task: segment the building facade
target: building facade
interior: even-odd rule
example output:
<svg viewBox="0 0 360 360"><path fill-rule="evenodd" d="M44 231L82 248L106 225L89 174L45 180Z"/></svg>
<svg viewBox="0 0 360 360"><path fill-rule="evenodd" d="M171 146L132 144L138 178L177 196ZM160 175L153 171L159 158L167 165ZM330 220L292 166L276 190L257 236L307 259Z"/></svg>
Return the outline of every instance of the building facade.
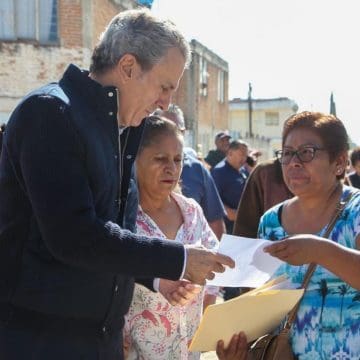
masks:
<svg viewBox="0 0 360 360"><path fill-rule="evenodd" d="M228 63L212 51L196 40L191 40L190 44L192 52L192 61L189 68L185 72L178 89L172 101L181 107L184 113L187 129L187 141L191 147L198 148L199 143L202 147L201 150L205 156L209 149L214 147L214 136L217 131L221 130L228 129L228 80L229 74Z"/></svg>
<svg viewBox="0 0 360 360"><path fill-rule="evenodd" d="M281 149L281 134L284 121L290 116L298 111L298 106L296 102L286 97L263 99L252 99L249 107L249 99L233 98L229 103L229 127L234 137L240 137L246 140L253 147L261 150L263 154L262 159L267 159L274 156L274 151Z"/></svg>
<svg viewBox="0 0 360 360"><path fill-rule="evenodd" d="M140 6L141 1L129 0L0 0L0 123L6 122L11 112L19 101L27 92L48 82L57 81L69 63L74 63L80 67L85 68L89 67L92 48L96 44L100 34L113 16L122 11Z"/></svg>

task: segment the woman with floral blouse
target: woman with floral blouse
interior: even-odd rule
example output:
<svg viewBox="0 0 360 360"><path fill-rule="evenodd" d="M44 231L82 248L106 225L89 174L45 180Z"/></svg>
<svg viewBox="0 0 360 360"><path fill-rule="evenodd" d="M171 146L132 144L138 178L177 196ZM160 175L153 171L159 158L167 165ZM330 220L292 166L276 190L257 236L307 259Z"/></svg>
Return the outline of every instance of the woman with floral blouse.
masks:
<svg viewBox="0 0 360 360"><path fill-rule="evenodd" d="M178 183L182 167L183 141L182 135L173 122L157 116L149 117L136 162L136 173L139 191L139 205L137 217L137 230L139 234L171 239L187 244L201 245L208 248L217 249L218 241L208 225L200 207L194 200L182 196L178 190ZM124 341L128 359L173 359L200 359L200 353L189 353L188 346L198 325L202 314L204 298L207 304L215 301L218 288L209 287L199 288L192 292L192 297L184 306L172 306L160 293L151 291L136 283L132 303L125 320ZM173 282L161 279L158 287L171 287ZM194 286L189 284L189 290Z"/></svg>

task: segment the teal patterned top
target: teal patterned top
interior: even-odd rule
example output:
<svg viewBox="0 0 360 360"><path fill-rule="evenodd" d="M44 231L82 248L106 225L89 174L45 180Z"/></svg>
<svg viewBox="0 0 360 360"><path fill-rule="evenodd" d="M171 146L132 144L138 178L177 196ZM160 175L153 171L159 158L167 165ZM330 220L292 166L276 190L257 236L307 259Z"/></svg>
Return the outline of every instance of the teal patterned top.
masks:
<svg viewBox="0 0 360 360"><path fill-rule="evenodd" d="M317 266L300 305L296 320L293 324L291 332L291 341L293 350L298 359L360 359L360 291L353 288L323 267ZM329 237L334 241L349 248L356 248L356 238L360 231L360 191L351 198ZM261 219L258 232L259 238L267 239L275 241L283 238L288 235L283 228L279 220L279 209L283 203L281 203L268 210ZM293 283L301 285L308 265L296 266L285 264L280 266L275 276L286 273ZM346 198L350 191L355 192L355 188L343 186L342 200ZM324 234L324 228L318 235Z"/></svg>

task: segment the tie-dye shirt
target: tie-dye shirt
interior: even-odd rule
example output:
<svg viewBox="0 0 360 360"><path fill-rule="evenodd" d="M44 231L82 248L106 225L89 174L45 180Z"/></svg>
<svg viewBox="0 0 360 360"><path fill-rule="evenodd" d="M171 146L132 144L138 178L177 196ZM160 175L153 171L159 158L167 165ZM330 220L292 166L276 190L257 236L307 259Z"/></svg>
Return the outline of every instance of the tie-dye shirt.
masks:
<svg viewBox="0 0 360 360"><path fill-rule="evenodd" d="M128 313L125 318L125 326L124 331L125 341L131 343L127 360L171 360L198 360L201 353L188 351L188 346L199 324L202 313L202 307L204 292L215 295L219 292L217 287L206 287L188 304L184 306L171 306L163 296L159 293L152 292L143 286L136 284L132 302ZM185 244L202 245L207 248L214 249L218 248L218 241L208 224L199 205L192 199L187 198L179 194L173 193L172 197L177 203L182 213L184 221L177 233L175 241L179 241ZM137 234L166 238L153 220L139 207L137 217Z"/></svg>
<svg viewBox="0 0 360 360"><path fill-rule="evenodd" d="M360 359L360 291L356 290L329 271L321 266L317 266L303 298L291 331L291 341L293 350L298 359ZM348 203L329 237L337 243L352 249L356 249L356 238L360 232L360 192L357 192ZM275 241L288 236L279 221L279 210L283 203L281 203L268 210L261 219L258 232L259 238L267 239ZM278 270L275 276L286 273L293 283L301 285L308 265L294 266L285 263ZM355 190L344 185L342 199L346 198L350 191ZM317 235L323 235L324 229Z"/></svg>

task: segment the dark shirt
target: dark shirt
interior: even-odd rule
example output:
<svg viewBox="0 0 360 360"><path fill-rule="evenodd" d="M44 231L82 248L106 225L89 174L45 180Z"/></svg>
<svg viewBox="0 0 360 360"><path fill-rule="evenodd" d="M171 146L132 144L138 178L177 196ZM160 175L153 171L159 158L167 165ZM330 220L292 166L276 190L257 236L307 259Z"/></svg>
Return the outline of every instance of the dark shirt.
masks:
<svg viewBox="0 0 360 360"><path fill-rule="evenodd" d="M350 185L356 188L360 189L360 177L356 172L354 172L350 174L349 175L348 177L350 181Z"/></svg>
<svg viewBox="0 0 360 360"><path fill-rule="evenodd" d="M256 238L260 219L264 212L273 206L293 196L285 184L282 177L282 171L280 163L276 159L272 159L256 166L247 180L246 185L242 194L238 208L235 222L233 230L233 235Z"/></svg>
<svg viewBox="0 0 360 360"><path fill-rule="evenodd" d="M37 90L26 97L14 111L9 121L4 138L0 169L0 301L30 311L92 322L101 331L120 330L132 296L134 277L165 277L176 279L180 276L183 264L183 247L180 243L142 237L120 227L134 229L137 205L136 196L136 184L130 178L131 170L142 134L142 127L126 129L121 136L119 153L119 132L116 118L117 110L116 89L112 87L103 87L88 77L88 73L70 64L59 84L54 83Z"/></svg>
<svg viewBox="0 0 360 360"><path fill-rule="evenodd" d="M214 150L210 150L208 154L204 160L213 168L214 167L221 161L225 158L226 154L221 151L218 149Z"/></svg>
<svg viewBox="0 0 360 360"><path fill-rule="evenodd" d="M182 193L186 196L192 198L198 202L201 207L208 222L210 222L221 219L225 216L225 211L214 181L209 172L201 162L193 157L185 148L184 151L184 159L183 168L181 176L181 183Z"/></svg>
<svg viewBox="0 0 360 360"><path fill-rule="evenodd" d="M237 209L246 181L247 177L242 168L238 170L233 167L225 160L222 161L211 170L211 174L214 180L218 190L220 197L222 200L224 205L232 209ZM234 222L225 217L224 219L227 230L228 233L232 233L232 229Z"/></svg>

